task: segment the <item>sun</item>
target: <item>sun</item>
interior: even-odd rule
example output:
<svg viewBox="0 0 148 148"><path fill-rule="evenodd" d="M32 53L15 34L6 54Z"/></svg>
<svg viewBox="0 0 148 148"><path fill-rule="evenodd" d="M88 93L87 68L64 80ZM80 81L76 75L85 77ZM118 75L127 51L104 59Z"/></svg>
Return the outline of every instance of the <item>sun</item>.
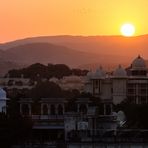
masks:
<svg viewBox="0 0 148 148"><path fill-rule="evenodd" d="M122 25L120 30L123 36L129 37L134 35L135 31L135 29L134 25L127 23L128 24L124 24Z"/></svg>

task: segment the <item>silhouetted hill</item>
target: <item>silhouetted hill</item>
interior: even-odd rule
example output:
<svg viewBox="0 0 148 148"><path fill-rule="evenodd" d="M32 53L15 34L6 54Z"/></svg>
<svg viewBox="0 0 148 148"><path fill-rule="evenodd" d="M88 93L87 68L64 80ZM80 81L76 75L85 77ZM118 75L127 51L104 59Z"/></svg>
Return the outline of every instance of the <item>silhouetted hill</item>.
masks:
<svg viewBox="0 0 148 148"><path fill-rule="evenodd" d="M14 68L18 68L26 66L24 64L16 63L17 62L10 60L15 56L12 54L7 54L5 51L1 50L0 51L0 76L4 76L3 75L7 73L5 72L9 72L7 71Z"/></svg>
<svg viewBox="0 0 148 148"><path fill-rule="evenodd" d="M44 64L51 63L59 63L66 64L73 67L81 67L91 69L89 68L95 67L95 68L101 65L106 67L104 68L109 69L119 64L125 65L129 65L135 57L139 54L148 60L147 52L148 46L148 35L144 35L135 37L128 37L130 38L119 36L66 36L54 36L36 37L23 39L2 44L0 44L0 49L4 49L0 51L0 56L1 60L6 61L14 62L15 63L19 63L19 65L26 65L35 63L39 62Z"/></svg>
<svg viewBox="0 0 148 148"><path fill-rule="evenodd" d="M14 69L12 68L22 67L25 65L29 65L35 63L39 63L46 64L50 63L57 64L66 64L71 67L76 68L74 67L79 67L80 65L84 65L88 63L93 63L100 62L100 64L99 65L104 62L106 56L102 56L98 54L94 54L80 51L75 50L62 46L46 43L28 43L30 44L21 45L5 50L0 50L0 56L1 62L0 67L1 69L0 74L3 74L7 72L7 70ZM113 59L111 63L115 62ZM15 64L12 63L17 63L17 65ZM7 63L5 64L2 63Z"/></svg>
<svg viewBox="0 0 148 148"><path fill-rule="evenodd" d="M13 62L11 61L12 62L8 61L0 60L0 77L5 75L10 69L12 69L17 68L15 69L20 68L21 68L25 66L25 65L22 64L22 65L18 63Z"/></svg>
<svg viewBox="0 0 148 148"><path fill-rule="evenodd" d="M0 48L2 49L6 49L14 47L20 45L29 44L27 43L45 42L63 46L80 51L88 52L106 55L106 54L115 55L123 55L128 57L130 56L134 57L136 55L140 53L143 55L147 53L148 44L148 35L145 35L133 37L113 36L70 36L66 35L64 36L48 36L38 37L28 38L10 42L4 44L0 44ZM128 51L128 56L127 54Z"/></svg>
<svg viewBox="0 0 148 148"><path fill-rule="evenodd" d="M87 61L94 62L95 62L98 60L98 56L97 56L94 54L90 54L83 52L74 50L63 46L55 45L47 43L29 43L31 44L27 44L14 47L6 50L5 52L8 57L10 57L10 55L14 55L8 59L17 63L30 64L39 62L40 63L46 64L51 63L59 63L66 64L73 67L77 67L79 65L87 63Z"/></svg>

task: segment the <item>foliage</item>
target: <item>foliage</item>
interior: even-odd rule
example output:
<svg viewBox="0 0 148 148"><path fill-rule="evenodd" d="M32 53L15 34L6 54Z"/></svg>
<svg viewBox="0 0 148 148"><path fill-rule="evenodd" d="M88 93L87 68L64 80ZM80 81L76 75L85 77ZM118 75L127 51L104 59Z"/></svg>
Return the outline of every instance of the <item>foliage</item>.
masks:
<svg viewBox="0 0 148 148"><path fill-rule="evenodd" d="M33 64L28 67L20 69L15 69L8 71L8 74L7 72L6 76L9 75L9 77L13 77L11 78L17 77L21 77L22 73L24 77L34 79L38 79L38 77L43 78L48 78L48 79L52 77L61 78L64 76L68 76L72 74L80 76L85 75L86 75L88 71L86 70L75 69L71 69L66 65L62 64L58 64L52 65L54 64L48 64L47 66L39 63L35 63L37 64Z"/></svg>
<svg viewBox="0 0 148 148"><path fill-rule="evenodd" d="M27 119L22 117L18 115L19 116L10 116L12 115L8 116L6 115L1 113L0 116L0 143L1 147L8 147L6 148L13 146L11 145L18 143L16 142L21 141L27 139L31 132L32 127L32 123L30 119Z"/></svg>

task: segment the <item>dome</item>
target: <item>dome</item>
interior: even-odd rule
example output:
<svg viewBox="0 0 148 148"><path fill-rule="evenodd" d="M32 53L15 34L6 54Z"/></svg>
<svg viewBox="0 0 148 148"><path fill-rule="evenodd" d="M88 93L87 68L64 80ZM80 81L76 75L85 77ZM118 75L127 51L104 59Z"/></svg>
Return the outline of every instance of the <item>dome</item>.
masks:
<svg viewBox="0 0 148 148"><path fill-rule="evenodd" d="M87 74L87 78L90 79L92 78L93 74L90 70Z"/></svg>
<svg viewBox="0 0 148 148"><path fill-rule="evenodd" d="M100 68L96 70L97 71L93 74L93 78L98 79L99 78L103 78L107 75L106 74L102 67L100 67Z"/></svg>
<svg viewBox="0 0 148 148"><path fill-rule="evenodd" d="M114 71L113 76L118 77L126 77L127 75L127 73L125 69L121 67L123 66L119 65L117 69Z"/></svg>
<svg viewBox="0 0 148 148"><path fill-rule="evenodd" d="M145 60L141 57L139 56L135 59L134 60L132 63L132 69L145 69L146 67Z"/></svg>
<svg viewBox="0 0 148 148"><path fill-rule="evenodd" d="M51 82L58 83L59 80L55 77L52 77L52 79L51 77L49 81Z"/></svg>
<svg viewBox="0 0 148 148"><path fill-rule="evenodd" d="M81 77L79 76L72 75L70 76L64 77L64 79L62 79L66 82L64 83L77 83L82 81Z"/></svg>
<svg viewBox="0 0 148 148"><path fill-rule="evenodd" d="M1 87L0 90L0 100L6 100L7 99L6 94L6 93Z"/></svg>

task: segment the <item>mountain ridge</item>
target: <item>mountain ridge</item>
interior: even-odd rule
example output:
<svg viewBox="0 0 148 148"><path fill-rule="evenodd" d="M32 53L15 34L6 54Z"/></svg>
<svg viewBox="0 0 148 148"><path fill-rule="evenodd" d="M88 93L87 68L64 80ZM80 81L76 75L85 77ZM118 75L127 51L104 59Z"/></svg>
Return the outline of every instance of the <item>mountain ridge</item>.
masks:
<svg viewBox="0 0 148 148"><path fill-rule="evenodd" d="M101 65L107 67L112 67L112 65L119 65L117 64L128 65L135 58L140 54L140 55L146 59L148 59L148 34L140 36L133 37L113 36L72 36L68 35L58 36L47 36L28 38L14 41L6 43L0 44L0 56L1 60L5 62L9 61L13 63L18 63L18 65L27 65L32 64L37 62L45 64L50 63L58 63L66 64L73 67L87 67L90 69L87 65L91 65L94 63L98 63L96 65L100 66Z"/></svg>
<svg viewBox="0 0 148 148"><path fill-rule="evenodd" d="M148 39L148 34L143 35L130 37L116 36L77 36L67 35L47 36L31 37L25 38L3 43L0 43L0 49L6 50L6 49L20 45L36 42L41 42L58 43L60 45L61 43L61 45L65 42L72 42L77 41L78 43L82 42L82 41L86 43L86 41L90 41L90 40L94 42L102 42L103 40L112 42L112 41L114 42L119 40L117 39L121 39L125 41L126 41L130 42L129 41L137 39L141 41L143 39ZM66 46L65 43L64 45Z"/></svg>

